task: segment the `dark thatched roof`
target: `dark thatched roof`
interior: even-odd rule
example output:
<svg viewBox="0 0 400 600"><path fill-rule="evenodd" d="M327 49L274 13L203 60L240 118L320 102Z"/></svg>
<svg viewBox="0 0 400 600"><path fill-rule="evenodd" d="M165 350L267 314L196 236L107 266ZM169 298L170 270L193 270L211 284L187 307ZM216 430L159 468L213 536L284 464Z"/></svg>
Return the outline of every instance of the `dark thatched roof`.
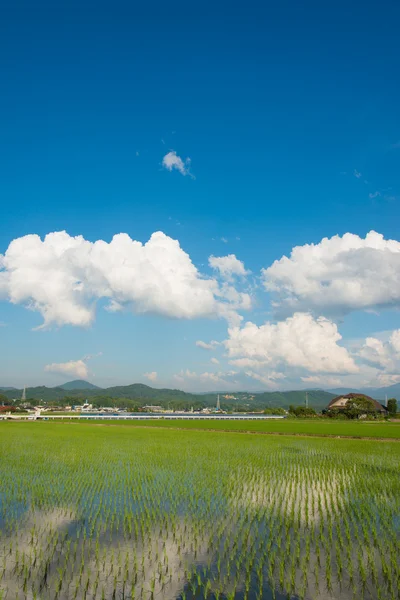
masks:
<svg viewBox="0 0 400 600"><path fill-rule="evenodd" d="M371 401L377 411L386 411L387 409L381 404L376 400L372 398L367 395L360 393L350 393L346 395L340 395L332 399L329 403L327 409L331 409L336 402L341 399L351 400L352 399L361 398L366 399Z"/></svg>

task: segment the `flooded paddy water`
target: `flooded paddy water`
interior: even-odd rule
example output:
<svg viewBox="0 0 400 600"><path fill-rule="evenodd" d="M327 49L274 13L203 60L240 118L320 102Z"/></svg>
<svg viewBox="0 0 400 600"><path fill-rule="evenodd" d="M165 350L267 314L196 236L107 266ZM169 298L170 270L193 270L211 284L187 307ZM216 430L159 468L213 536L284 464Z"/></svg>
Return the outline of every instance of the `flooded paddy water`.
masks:
<svg viewBox="0 0 400 600"><path fill-rule="evenodd" d="M400 503L400 444L366 441L256 436L236 434L44 423L0 423L0 599L95 599L199 599L264 600L293 598L315 600L364 598L368 600L399 598Z"/></svg>

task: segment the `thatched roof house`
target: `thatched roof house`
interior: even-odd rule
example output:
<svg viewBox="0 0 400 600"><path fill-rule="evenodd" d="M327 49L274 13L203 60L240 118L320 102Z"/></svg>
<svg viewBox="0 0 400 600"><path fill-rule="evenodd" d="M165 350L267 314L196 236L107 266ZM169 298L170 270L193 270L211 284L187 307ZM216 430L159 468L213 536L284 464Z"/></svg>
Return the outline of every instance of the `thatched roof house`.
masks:
<svg viewBox="0 0 400 600"><path fill-rule="evenodd" d="M346 395L341 395L334 398L330 401L327 407L327 410L341 410L345 409L348 401L352 399L361 398L369 400L373 403L376 411L383 414L386 414L387 410L385 407L376 400L364 394L358 393L350 393Z"/></svg>

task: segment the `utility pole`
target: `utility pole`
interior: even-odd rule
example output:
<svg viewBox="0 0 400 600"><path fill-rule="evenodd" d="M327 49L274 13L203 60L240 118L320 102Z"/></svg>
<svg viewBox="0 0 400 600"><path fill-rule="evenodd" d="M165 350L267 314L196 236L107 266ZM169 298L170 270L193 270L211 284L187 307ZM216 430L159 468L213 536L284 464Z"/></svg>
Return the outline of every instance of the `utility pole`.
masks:
<svg viewBox="0 0 400 600"><path fill-rule="evenodd" d="M308 393L306 390L306 399L305 404L306 402L306 408L308 408Z"/></svg>

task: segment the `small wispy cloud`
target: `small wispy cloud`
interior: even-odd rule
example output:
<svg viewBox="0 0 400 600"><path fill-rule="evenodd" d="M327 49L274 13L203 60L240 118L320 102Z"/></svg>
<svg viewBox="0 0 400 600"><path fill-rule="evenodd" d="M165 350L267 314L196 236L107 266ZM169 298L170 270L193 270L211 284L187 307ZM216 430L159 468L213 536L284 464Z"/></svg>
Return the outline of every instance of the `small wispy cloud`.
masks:
<svg viewBox="0 0 400 600"><path fill-rule="evenodd" d="M201 340L197 340L199 341L196 341L196 346L206 350L213 350L216 346L220 345L220 342L213 340L209 343L207 343Z"/></svg>
<svg viewBox="0 0 400 600"><path fill-rule="evenodd" d="M91 360L95 358L99 357L103 355L103 354L100 350L100 352L93 354L88 354L83 357L82 360L85 361Z"/></svg>
<svg viewBox="0 0 400 600"><path fill-rule="evenodd" d="M148 379L148 380L153 382L157 380L158 376L158 375L156 371L151 372L145 373L142 375Z"/></svg>
<svg viewBox="0 0 400 600"><path fill-rule="evenodd" d="M177 226L181 226L181 222L178 220L174 218L172 218L171 216L169 217L168 218L169 221L174 221L174 224Z"/></svg>
<svg viewBox="0 0 400 600"><path fill-rule="evenodd" d="M224 385L229 385L229 382L224 378L230 378L236 375L238 373L233 370L225 372L204 372L202 373L192 372L188 369L182 370L178 373L173 376L175 380L182 384L189 381L190 382L200 384L208 384L208 385L217 383Z"/></svg>
<svg viewBox="0 0 400 600"><path fill-rule="evenodd" d="M72 360L64 363L52 363L45 366L44 370L48 372L65 375L76 377L82 379L86 379L89 375L88 365L81 359L76 361Z"/></svg>
<svg viewBox="0 0 400 600"><path fill-rule="evenodd" d="M387 191L383 189L381 190L375 190L374 192L370 192L368 195L369 199L373 199L382 198L385 200L390 201L396 200L396 196L389 196L384 192ZM354 177L355 177L360 180L363 177L361 172L360 172L356 169L354 169L353 173ZM370 181L366 179L362 179L363 183L369 186L372 185Z"/></svg>
<svg viewBox="0 0 400 600"><path fill-rule="evenodd" d="M188 175L193 178L193 176L190 172L191 159L189 157L184 160L173 150L172 150L163 157L162 161L162 165L166 170L171 171L176 170L185 176Z"/></svg>
<svg viewBox="0 0 400 600"><path fill-rule="evenodd" d="M58 374L73 376L82 379L87 379L90 374L87 362L102 355L102 352L99 352L95 354L88 354L84 356L78 360L72 360L62 363L52 363L45 366L44 369L47 372Z"/></svg>

